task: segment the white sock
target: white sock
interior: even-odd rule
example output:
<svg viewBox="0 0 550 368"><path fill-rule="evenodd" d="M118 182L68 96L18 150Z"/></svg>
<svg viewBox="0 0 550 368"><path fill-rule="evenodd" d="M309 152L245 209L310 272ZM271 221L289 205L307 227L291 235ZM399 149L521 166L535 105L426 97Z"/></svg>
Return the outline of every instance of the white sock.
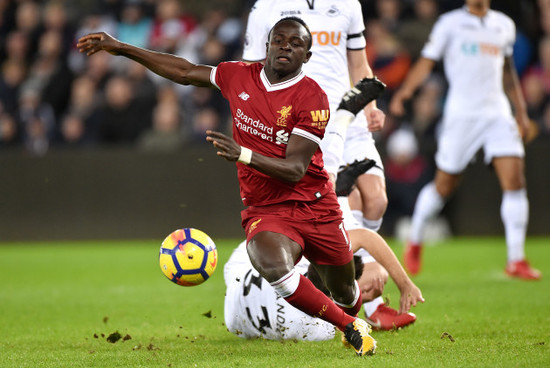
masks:
<svg viewBox="0 0 550 368"><path fill-rule="evenodd" d="M364 218L362 218L362 222L364 227L366 227L366 228L376 232L380 229L383 219L381 218L377 220L371 220Z"/></svg>
<svg viewBox="0 0 550 368"><path fill-rule="evenodd" d="M363 305L365 312L366 316L369 317L374 313L380 304L384 304L384 300L381 296L376 298L371 301L363 303Z"/></svg>
<svg viewBox="0 0 550 368"><path fill-rule="evenodd" d="M325 169L330 173L336 176L341 163L343 161L344 143L348 126L355 117L351 112L344 110L337 110L333 115L329 123L326 128L325 134L320 146L323 153L323 158Z"/></svg>
<svg viewBox="0 0 550 368"><path fill-rule="evenodd" d="M356 220L358 222L362 224L363 220L363 215L362 211L358 210L351 210L352 214Z"/></svg>
<svg viewBox="0 0 550 368"><path fill-rule="evenodd" d="M524 189L509 191L504 191L502 199L500 211L502 220L504 225L507 248L507 258L509 262L519 261L525 258L524 246L528 222L529 206L526 190Z"/></svg>
<svg viewBox="0 0 550 368"><path fill-rule="evenodd" d="M285 298L291 295L295 292L298 287L300 280L300 274L293 269L291 271L276 281L271 283L270 284L281 297Z"/></svg>
<svg viewBox="0 0 550 368"><path fill-rule="evenodd" d="M436 216L441 210L445 204L445 200L437 191L434 182L431 182L423 187L419 194L416 202L411 224L411 230L409 238L410 242L418 244L422 242L424 228L428 220Z"/></svg>

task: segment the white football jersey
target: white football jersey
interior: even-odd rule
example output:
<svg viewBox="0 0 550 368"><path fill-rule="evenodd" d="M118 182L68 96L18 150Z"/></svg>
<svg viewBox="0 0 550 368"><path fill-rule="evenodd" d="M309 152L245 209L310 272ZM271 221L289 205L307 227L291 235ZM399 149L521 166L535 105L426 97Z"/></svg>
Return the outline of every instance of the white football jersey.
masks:
<svg viewBox="0 0 550 368"><path fill-rule="evenodd" d="M246 249L246 242L242 242L234 251L224 267L224 277L226 285L226 292L224 306L224 316L227 329L242 338L252 338L261 337L266 339L279 340L291 339L315 341L332 339L335 335L335 329L333 325L318 318L312 317L293 307L277 294L272 286L255 270L250 262ZM303 258L296 266L296 271L304 274L307 270L309 262Z"/></svg>
<svg viewBox="0 0 550 368"><path fill-rule="evenodd" d="M515 25L509 17L500 12L491 10L483 17L476 16L468 12L467 8L463 7L444 14L438 19L422 52L423 57L437 61L442 60L445 68L445 73L449 83L449 91L446 99L445 114L449 116L464 115L482 115L511 114L511 108L503 89L503 71L504 57L512 55L515 38Z"/></svg>
<svg viewBox="0 0 550 368"><path fill-rule="evenodd" d="M345 92L350 89L350 81L348 69L347 49L360 50L365 48L366 42L363 33L365 28L363 21L361 6L358 0L257 0L249 15L243 53L243 60L250 61L257 61L264 60L266 56L266 45L269 31L276 22L284 17L295 16L304 20L312 33L312 58L302 67L306 74L317 82L327 94L332 109L336 108Z"/></svg>

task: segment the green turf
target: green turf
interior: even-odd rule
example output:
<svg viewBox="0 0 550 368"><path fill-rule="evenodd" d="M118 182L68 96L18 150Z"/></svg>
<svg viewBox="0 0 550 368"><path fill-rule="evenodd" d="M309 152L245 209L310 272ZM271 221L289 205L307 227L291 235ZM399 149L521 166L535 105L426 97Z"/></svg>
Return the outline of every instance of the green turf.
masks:
<svg viewBox="0 0 550 368"><path fill-rule="evenodd" d="M426 303L414 309L419 319L414 325L399 331L373 333L378 341L377 355L360 359L343 347L338 339L322 342L244 340L227 333L223 323L223 264L238 241L217 240L221 262L213 277L201 286L184 288L171 283L162 275L157 262L159 241L51 243L39 244L0 244L0 367L353 367L358 366L381 367L550 367L550 238L528 238L527 251L534 265L543 271L545 278L539 282L525 282L507 279L504 275L505 247L501 238L457 238L426 249L423 272L415 280L423 291ZM385 293L394 307L398 299L397 288L390 282ZM113 343L107 342L107 337L116 331L126 338ZM403 248L394 244L395 252L400 256Z"/></svg>

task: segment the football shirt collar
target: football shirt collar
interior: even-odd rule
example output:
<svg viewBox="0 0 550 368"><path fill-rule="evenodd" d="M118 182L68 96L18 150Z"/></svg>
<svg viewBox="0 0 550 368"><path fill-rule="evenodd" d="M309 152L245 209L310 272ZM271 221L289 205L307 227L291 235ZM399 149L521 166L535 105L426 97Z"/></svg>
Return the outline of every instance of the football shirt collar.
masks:
<svg viewBox="0 0 550 368"><path fill-rule="evenodd" d="M296 84L302 80L306 76L302 69L299 74L292 78L283 82L272 84L268 79L265 73L265 67L261 69L260 78L264 86L268 92L276 91L290 87Z"/></svg>

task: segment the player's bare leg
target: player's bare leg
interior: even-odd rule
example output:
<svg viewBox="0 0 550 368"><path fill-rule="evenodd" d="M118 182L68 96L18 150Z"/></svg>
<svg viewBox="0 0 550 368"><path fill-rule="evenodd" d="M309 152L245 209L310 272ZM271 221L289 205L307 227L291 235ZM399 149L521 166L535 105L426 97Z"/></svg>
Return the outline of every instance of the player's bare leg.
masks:
<svg viewBox="0 0 550 368"><path fill-rule="evenodd" d="M422 240L425 226L428 220L436 216L442 209L446 201L454 192L460 183L461 175L448 173L437 169L434 181L423 187L418 196L412 218L411 230L404 253L404 264L405 268L409 274L414 275L419 274L421 267Z"/></svg>
<svg viewBox="0 0 550 368"><path fill-rule="evenodd" d="M507 248L507 265L505 271L508 276L528 280L537 280L541 278L541 272L531 267L525 257L525 240L528 221L529 206L526 188L526 182L524 174L524 162L522 158L518 157L499 157L493 159L493 164L503 193L501 205L501 217L504 225Z"/></svg>
<svg viewBox="0 0 550 368"><path fill-rule="evenodd" d="M388 204L385 181L381 176L368 173L359 176L357 180L357 187L359 190L361 197L361 209L363 213L363 225L368 228L374 231L378 231L382 223L382 219ZM357 210L356 206L350 203L352 210Z"/></svg>

